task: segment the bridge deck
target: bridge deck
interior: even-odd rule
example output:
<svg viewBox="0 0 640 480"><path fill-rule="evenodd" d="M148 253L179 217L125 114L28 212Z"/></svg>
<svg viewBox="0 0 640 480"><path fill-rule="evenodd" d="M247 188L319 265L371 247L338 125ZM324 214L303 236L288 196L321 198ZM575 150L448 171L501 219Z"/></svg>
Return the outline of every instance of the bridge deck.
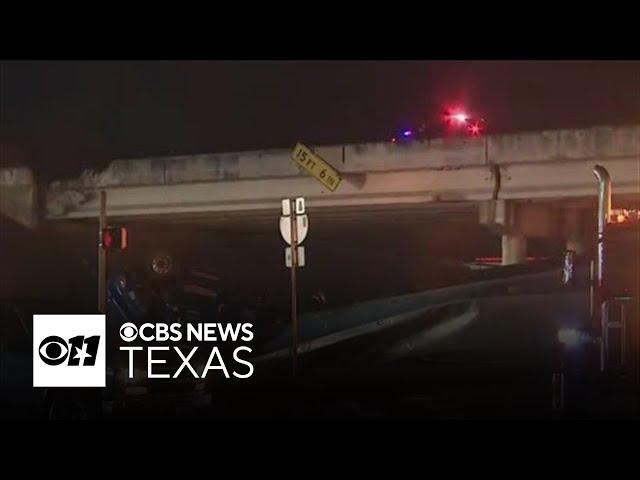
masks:
<svg viewBox="0 0 640 480"><path fill-rule="evenodd" d="M640 199L640 128L639 124L631 126L607 126L578 130L557 130L490 136L474 139L438 139L401 145L382 143L314 147L315 151L341 172L345 180L335 192L330 192L300 169L290 158L291 150L277 150L114 161L102 172L85 171L78 178L52 182L46 190L45 218L52 220L94 218L98 216L98 190L107 190L109 215L122 218L137 217L149 218L182 215L211 218L242 213L256 219L268 211L279 211L280 200L285 197L305 196L310 207L325 211L393 209L411 207L425 207L441 203L471 203L495 198L538 200L593 197L596 191L592 168L597 162L608 169L613 181L615 194L628 194ZM1 177L3 204L15 204L11 192L20 192L20 175L4 172Z"/></svg>

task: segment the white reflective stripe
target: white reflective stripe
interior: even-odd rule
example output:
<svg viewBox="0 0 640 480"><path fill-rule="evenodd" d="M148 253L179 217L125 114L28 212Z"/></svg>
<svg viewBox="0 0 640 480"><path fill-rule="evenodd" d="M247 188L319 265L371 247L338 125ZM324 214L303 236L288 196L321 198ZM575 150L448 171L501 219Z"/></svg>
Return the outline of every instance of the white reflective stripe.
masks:
<svg viewBox="0 0 640 480"><path fill-rule="evenodd" d="M184 285L184 293L189 293L211 297L216 297L216 291L211 289L195 285Z"/></svg>
<svg viewBox="0 0 640 480"><path fill-rule="evenodd" d="M215 275L204 272L196 271L190 273L192 274L192 275L205 278L212 280L219 281L219 277L215 276Z"/></svg>

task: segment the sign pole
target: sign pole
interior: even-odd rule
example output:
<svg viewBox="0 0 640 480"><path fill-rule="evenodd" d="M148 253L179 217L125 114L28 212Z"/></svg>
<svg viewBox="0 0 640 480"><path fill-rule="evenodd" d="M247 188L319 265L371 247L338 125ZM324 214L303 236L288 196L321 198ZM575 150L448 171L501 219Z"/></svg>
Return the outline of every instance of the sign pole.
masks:
<svg viewBox="0 0 640 480"><path fill-rule="evenodd" d="M102 233L107 226L106 205L106 193L103 189L100 193L100 208L99 225L98 258L98 311L101 313L105 313L106 294L106 250L103 245Z"/></svg>
<svg viewBox="0 0 640 480"><path fill-rule="evenodd" d="M295 200L291 200L291 213L290 217L291 231L291 255L292 259L291 272L291 304L292 326L292 374L295 379L296 376L297 363L298 343L297 306L296 272L296 270L298 263L298 243L297 220Z"/></svg>
<svg viewBox="0 0 640 480"><path fill-rule="evenodd" d="M297 268L305 266L305 256L304 247L299 245L304 242L307 235L309 227L308 218L305 212L305 202L303 197L299 197L294 199L287 198L282 200L282 215L279 223L281 236L290 247L285 247L285 265L291 269L291 338L292 375L295 380L297 371L298 347L297 290Z"/></svg>

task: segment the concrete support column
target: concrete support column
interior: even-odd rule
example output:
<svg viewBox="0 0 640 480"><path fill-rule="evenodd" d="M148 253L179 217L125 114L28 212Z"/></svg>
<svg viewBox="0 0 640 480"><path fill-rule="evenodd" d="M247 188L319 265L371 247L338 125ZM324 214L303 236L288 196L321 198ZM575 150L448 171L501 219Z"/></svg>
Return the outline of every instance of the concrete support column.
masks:
<svg viewBox="0 0 640 480"><path fill-rule="evenodd" d="M570 250L575 252L576 254L580 255L584 254L587 250L585 241L576 237L568 238L566 242L566 250Z"/></svg>
<svg viewBox="0 0 640 480"><path fill-rule="evenodd" d="M520 235L504 234L502 237L502 265L510 265L520 263L524 263L526 260L526 251L527 241L526 237Z"/></svg>
<svg viewBox="0 0 640 480"><path fill-rule="evenodd" d="M6 168L0 169L0 215L4 215L16 222L30 229L35 229L38 225L38 215L37 184L32 170L27 167L18 167L16 168Z"/></svg>
<svg viewBox="0 0 640 480"><path fill-rule="evenodd" d="M566 250L571 250L575 252L579 255L585 254L588 250L588 237L585 233L585 228L584 215L582 211L575 207L573 208L565 208L563 218L563 230L566 240Z"/></svg>

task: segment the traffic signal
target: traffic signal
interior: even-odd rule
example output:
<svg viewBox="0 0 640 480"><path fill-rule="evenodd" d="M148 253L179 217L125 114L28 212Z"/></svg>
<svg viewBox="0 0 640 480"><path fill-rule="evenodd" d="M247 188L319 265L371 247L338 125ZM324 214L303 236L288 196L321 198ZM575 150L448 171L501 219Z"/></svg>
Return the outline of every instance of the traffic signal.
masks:
<svg viewBox="0 0 640 480"><path fill-rule="evenodd" d="M127 229L124 227L118 226L116 227L108 227L102 230L101 235L101 244L102 248L109 249L118 249L122 250L127 248L127 244L128 240L127 235Z"/></svg>

